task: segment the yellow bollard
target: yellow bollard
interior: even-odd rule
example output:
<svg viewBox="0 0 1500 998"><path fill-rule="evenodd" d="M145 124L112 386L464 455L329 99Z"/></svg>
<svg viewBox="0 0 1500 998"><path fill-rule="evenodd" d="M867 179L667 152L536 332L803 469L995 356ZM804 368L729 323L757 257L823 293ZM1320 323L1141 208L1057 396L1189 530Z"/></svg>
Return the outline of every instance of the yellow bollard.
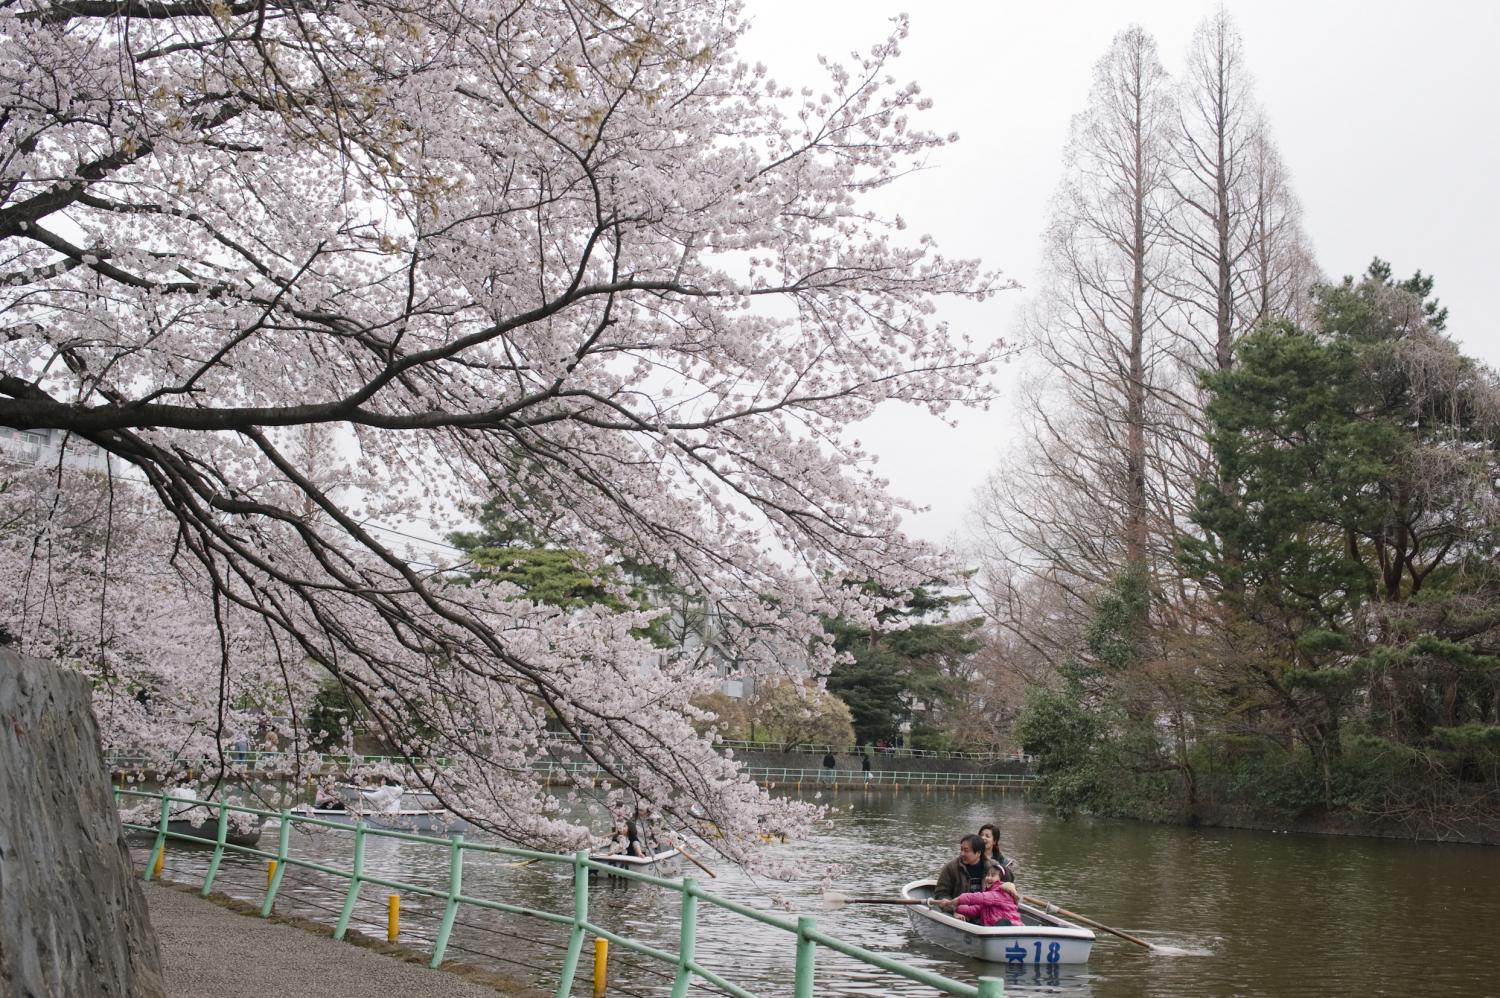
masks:
<svg viewBox="0 0 1500 998"><path fill-rule="evenodd" d="M153 878L159 878L162 872L164 857L164 849L156 855L153 868Z"/></svg>
<svg viewBox="0 0 1500 998"><path fill-rule="evenodd" d="M388 942L395 943L399 936L400 896L393 894L388 896Z"/></svg>
<svg viewBox="0 0 1500 998"><path fill-rule="evenodd" d="M607 984L608 948L608 940L600 938L595 940L594 965L594 998L602 998L605 992Z"/></svg>
<svg viewBox="0 0 1500 998"><path fill-rule="evenodd" d="M267 884L270 885L274 877L277 866L277 861L273 859L268 861L267 870Z"/></svg>

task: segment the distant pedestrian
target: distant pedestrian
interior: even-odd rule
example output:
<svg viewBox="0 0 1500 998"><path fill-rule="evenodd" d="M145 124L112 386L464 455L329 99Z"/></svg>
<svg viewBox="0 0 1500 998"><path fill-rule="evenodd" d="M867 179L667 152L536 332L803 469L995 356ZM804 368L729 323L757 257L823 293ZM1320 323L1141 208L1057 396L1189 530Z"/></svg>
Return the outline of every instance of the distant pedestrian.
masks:
<svg viewBox="0 0 1500 998"><path fill-rule="evenodd" d="M861 752L861 768L863 772L868 773L871 771L872 767L870 756L868 754Z"/></svg>
<svg viewBox="0 0 1500 998"><path fill-rule="evenodd" d="M837 766L837 759L830 749L823 758L822 763L823 769L821 777L825 781L831 782L834 779Z"/></svg>

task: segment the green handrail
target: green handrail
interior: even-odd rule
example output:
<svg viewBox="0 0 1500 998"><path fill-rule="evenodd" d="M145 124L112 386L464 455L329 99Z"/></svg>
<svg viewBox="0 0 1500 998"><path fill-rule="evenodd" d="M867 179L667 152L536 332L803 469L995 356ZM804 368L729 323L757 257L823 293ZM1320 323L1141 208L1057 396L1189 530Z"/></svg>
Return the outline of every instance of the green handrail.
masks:
<svg viewBox="0 0 1500 998"><path fill-rule="evenodd" d="M574 897L574 911L568 947L566 951L564 964L556 994L557 998L564 998L571 990L588 925L588 854L581 850L573 855Z"/></svg>
<svg viewBox="0 0 1500 998"><path fill-rule="evenodd" d="M349 886L339 920L336 926L333 939L340 940L344 938L356 904L364 872L365 841L367 832L367 827L364 821L359 821L355 827L355 838Z"/></svg>
<svg viewBox="0 0 1500 998"><path fill-rule="evenodd" d="M289 811L283 809L279 815L281 820L278 837L278 848L275 857L277 864L268 886L267 895L262 906L261 917L269 917L272 911L275 897L284 876L286 866L290 859L289 840L291 824Z"/></svg>
<svg viewBox="0 0 1500 998"><path fill-rule="evenodd" d="M435 968L442 962L459 905L526 916L569 927L570 937L558 983L557 998L565 998L571 991L585 938L590 935L674 967L673 996L681 998L695 977L736 998L756 998L753 993L699 964L695 951L699 902L791 934L795 940L794 998L812 998L817 947L823 947L854 960L939 991L964 998L1003 998L1003 984L998 978L980 977L977 986L954 980L822 933L811 917L799 917L795 922L704 891L694 878L675 880L618 868L592 859L584 850L567 856L515 847L468 842L459 834L446 839L371 827L361 821L355 826L279 811L262 811L233 804L116 788L115 798L161 801L155 826L124 822L128 829L155 833L156 838L142 878L150 880L156 856L163 855L168 839L211 845L215 848L203 886L206 894L226 850L277 861L260 914L268 916L288 864L349 880L349 889L334 938L344 937L361 884L371 883L417 895L444 899L446 904L430 962ZM681 899L679 946L676 954L629 938L592 923L589 916L589 872L598 872L679 892ZM574 909L571 916L463 894L463 855L471 851L570 866L574 882ZM449 847L449 879L446 888L419 885L368 875L364 869L365 843L371 837ZM290 830L294 825L352 832L355 837L351 869L343 870L291 855ZM275 854L226 842L230 812L281 821ZM169 809L176 803L218 808L214 839L168 831Z"/></svg>
<svg viewBox="0 0 1500 998"><path fill-rule="evenodd" d="M695 944L697 928L697 908L696 881L693 877L682 879L679 949L676 972L672 992L672 998L684 998L692 979L695 954Z"/></svg>
<svg viewBox="0 0 1500 998"><path fill-rule="evenodd" d="M797 936L795 961L794 998L812 998L815 969L816 942L814 937L815 921L811 916L798 917L796 929Z"/></svg>
<svg viewBox="0 0 1500 998"><path fill-rule="evenodd" d="M462 834L454 834L450 840L450 857L449 886L445 910L434 946L430 966L436 969L441 963L456 916L459 900L462 896L462 881L464 840Z"/></svg>

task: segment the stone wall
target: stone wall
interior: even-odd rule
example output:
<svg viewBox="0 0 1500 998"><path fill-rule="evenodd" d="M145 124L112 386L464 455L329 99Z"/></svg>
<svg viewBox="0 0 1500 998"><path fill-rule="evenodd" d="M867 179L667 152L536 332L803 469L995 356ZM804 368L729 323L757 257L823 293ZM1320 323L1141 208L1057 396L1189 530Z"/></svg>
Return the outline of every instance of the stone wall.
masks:
<svg viewBox="0 0 1500 998"><path fill-rule="evenodd" d="M74 995L98 998L157 998L165 994L156 936L150 924L143 891L134 876L103 761L87 683L82 675L0 649L0 995L33 998Z"/></svg>

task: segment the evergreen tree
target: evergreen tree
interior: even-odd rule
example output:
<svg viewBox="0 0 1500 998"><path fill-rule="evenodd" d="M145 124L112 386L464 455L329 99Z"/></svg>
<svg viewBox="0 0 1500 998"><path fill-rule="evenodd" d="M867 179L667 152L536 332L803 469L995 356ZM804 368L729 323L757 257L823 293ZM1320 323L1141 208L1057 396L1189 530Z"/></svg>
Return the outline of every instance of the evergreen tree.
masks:
<svg viewBox="0 0 1500 998"><path fill-rule="evenodd" d="M827 688L847 703L852 713L856 736L863 742L896 738L904 722L912 721L913 747L944 742L943 709L950 704L956 688L968 680L968 662L983 645L976 632L983 622L979 617L951 620L950 613L969 601L969 596L945 594L940 580L913 588L902 603L879 613L875 628L856 626L844 620L833 620L827 628L833 636L836 650L852 656L853 661L837 664L827 679ZM913 710L918 703L926 709Z"/></svg>
<svg viewBox="0 0 1500 998"><path fill-rule="evenodd" d="M1437 728L1480 723L1479 737L1458 740L1480 745L1500 706L1500 674L1494 652L1500 616L1483 608L1493 605L1496 471L1500 396L1493 374L1476 367L1442 333L1447 311L1429 299L1433 280L1420 274L1398 283L1379 259L1362 279L1319 289L1316 332L1273 323L1241 342L1238 367L1208 376L1210 439L1222 477L1200 488L1194 520L1203 533L1182 543L1183 566L1263 641L1260 654L1246 658L1248 682L1270 696L1260 709L1283 720L1319 763L1325 805L1333 802L1333 765L1345 747L1345 725L1402 749L1433 748L1444 738Z"/></svg>

